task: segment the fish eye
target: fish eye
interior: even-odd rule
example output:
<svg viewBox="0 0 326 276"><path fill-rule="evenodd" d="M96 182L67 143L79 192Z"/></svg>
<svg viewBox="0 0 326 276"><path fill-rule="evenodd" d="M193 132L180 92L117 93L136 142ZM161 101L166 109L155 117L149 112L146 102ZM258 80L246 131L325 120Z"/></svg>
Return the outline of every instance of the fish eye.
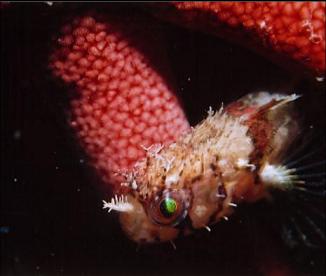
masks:
<svg viewBox="0 0 326 276"><path fill-rule="evenodd" d="M172 199L174 198L169 198L167 197L162 200L159 207L160 207L160 211L163 216L167 218L170 218L177 210L178 206L176 200Z"/></svg>
<svg viewBox="0 0 326 276"><path fill-rule="evenodd" d="M183 192L173 191L171 192L165 192L162 196L155 199L151 202L149 210L149 214L152 220L156 223L162 225L166 225L175 226L179 224L183 220L187 214L188 201Z"/></svg>

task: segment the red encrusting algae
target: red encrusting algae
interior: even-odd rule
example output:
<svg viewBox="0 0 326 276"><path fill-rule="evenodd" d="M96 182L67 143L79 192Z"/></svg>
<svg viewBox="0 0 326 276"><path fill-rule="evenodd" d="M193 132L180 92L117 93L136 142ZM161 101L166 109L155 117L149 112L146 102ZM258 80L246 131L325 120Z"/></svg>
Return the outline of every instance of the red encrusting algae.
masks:
<svg viewBox="0 0 326 276"><path fill-rule="evenodd" d="M208 32L212 32L220 35L228 29L228 33L224 36L238 36L243 44L249 42L248 46L256 48L260 50L265 48L264 54L273 53L278 53L290 58L317 72L317 74L324 75L325 67L325 1L316 2L184 2L164 3L161 7L167 6L175 8L175 10L168 9L165 16L186 25ZM162 11L158 8L159 15ZM157 6L153 5L155 10Z"/></svg>
<svg viewBox="0 0 326 276"><path fill-rule="evenodd" d="M167 144L174 141L178 136L190 127L174 93L170 90L165 81L151 65L149 60L132 44L138 37L128 37L122 32L117 24L104 23L97 21L91 16L75 19L72 24L64 26L61 37L57 40L58 45L51 57L50 67L55 75L61 78L65 83L74 83L78 94L71 102L71 111L72 115L71 126L75 129L82 146L90 157L94 166L103 178L104 182L113 185L120 184L121 178L117 172L131 169L136 161L145 156L146 152L141 146L148 147L156 143Z"/></svg>

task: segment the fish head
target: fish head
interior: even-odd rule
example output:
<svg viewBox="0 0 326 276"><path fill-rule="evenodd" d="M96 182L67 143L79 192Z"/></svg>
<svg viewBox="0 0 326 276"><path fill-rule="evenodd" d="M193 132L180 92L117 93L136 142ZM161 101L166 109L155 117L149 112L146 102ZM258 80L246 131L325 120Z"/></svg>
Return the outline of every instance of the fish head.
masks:
<svg viewBox="0 0 326 276"><path fill-rule="evenodd" d="M136 177L132 180L134 188L129 190L125 197L125 203L131 207L121 211L119 216L121 227L129 238L138 243L151 243L172 241L180 236L192 233L197 229L205 228L209 229L208 225L216 222L220 219L216 215L223 207L221 203L226 196L218 175L213 170L203 176L190 178L185 175L174 176L172 182L171 174L165 175L160 185L155 185L149 181L148 177L149 173L147 168L146 178L142 177ZM156 184L160 177L152 179ZM164 170L160 173L164 174Z"/></svg>

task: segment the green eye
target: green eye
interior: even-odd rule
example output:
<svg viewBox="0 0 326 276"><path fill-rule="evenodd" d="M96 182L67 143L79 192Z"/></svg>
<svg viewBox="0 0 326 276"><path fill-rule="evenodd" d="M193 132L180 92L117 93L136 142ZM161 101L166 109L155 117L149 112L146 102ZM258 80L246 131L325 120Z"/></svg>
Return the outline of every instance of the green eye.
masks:
<svg viewBox="0 0 326 276"><path fill-rule="evenodd" d="M173 216L177 209L177 203L174 199L170 198L166 198L161 202L160 206L160 210L163 216L167 218Z"/></svg>
<svg viewBox="0 0 326 276"><path fill-rule="evenodd" d="M176 190L168 191L170 190L162 192L164 193L160 197L156 196L149 204L148 212L149 216L153 221L155 223L161 225L167 225L173 227L177 225L186 217L189 205L190 198L187 191L181 190Z"/></svg>

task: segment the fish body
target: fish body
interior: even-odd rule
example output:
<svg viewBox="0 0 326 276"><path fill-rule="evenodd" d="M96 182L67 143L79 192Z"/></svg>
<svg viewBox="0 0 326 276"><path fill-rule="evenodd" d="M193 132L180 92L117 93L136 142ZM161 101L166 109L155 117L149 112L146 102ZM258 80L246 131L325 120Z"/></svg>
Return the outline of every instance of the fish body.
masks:
<svg viewBox="0 0 326 276"><path fill-rule="evenodd" d="M104 208L120 211L120 223L129 238L139 243L161 242L174 240L181 234L188 234L197 229L204 228L210 230L210 225L215 224L222 220L227 220L241 203L251 203L270 198L273 190L287 191L293 189L295 182L293 172L281 164L288 149L301 131L297 114L293 104L300 97L294 94L290 95L275 94L261 92L248 95L215 112L209 110L207 118L182 136L174 143L167 146L155 145L146 149L147 157L136 164L132 173L126 176L126 182L121 184L124 188L124 195L109 202L104 202Z"/></svg>

